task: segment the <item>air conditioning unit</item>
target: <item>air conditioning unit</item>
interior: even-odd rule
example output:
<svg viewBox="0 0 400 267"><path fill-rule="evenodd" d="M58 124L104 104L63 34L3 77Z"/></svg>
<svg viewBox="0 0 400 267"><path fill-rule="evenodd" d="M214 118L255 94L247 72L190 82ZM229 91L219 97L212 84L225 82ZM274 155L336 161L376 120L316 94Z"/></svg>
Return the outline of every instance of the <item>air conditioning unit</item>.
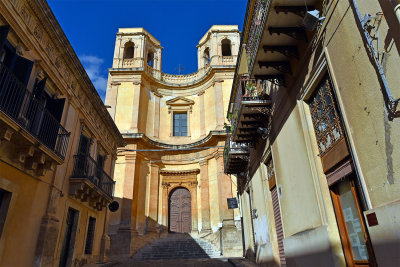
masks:
<svg viewBox="0 0 400 267"><path fill-rule="evenodd" d="M307 11L303 19L302 25L305 29L310 31L314 30L318 23L319 22L324 20L326 18L324 17L319 17L319 11L317 10L313 10L311 11Z"/></svg>

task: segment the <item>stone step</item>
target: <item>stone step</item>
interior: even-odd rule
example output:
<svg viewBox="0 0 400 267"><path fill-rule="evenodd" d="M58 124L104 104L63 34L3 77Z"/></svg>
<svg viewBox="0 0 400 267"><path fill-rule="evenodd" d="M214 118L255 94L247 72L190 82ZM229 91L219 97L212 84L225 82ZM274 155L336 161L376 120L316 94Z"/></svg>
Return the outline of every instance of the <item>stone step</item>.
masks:
<svg viewBox="0 0 400 267"><path fill-rule="evenodd" d="M173 234L169 234L167 237L157 240L149 244L138 251L132 258L135 260L179 259L214 258L220 258L220 251L211 244L204 240L197 238L193 238L188 235Z"/></svg>

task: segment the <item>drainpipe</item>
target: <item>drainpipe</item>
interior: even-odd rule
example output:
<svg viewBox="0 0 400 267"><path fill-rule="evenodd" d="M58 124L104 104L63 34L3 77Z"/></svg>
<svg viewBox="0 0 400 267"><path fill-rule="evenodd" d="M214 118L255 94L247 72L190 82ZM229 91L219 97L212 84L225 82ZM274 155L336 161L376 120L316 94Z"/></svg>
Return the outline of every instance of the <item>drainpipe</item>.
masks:
<svg viewBox="0 0 400 267"><path fill-rule="evenodd" d="M385 99L388 103L386 103L389 115L388 114L389 120L394 120L392 119L396 117L400 117L400 113L396 112L400 99L396 99L393 97L386 79L386 77L378 56L377 52L374 47L372 38L367 29L369 21L373 18L370 14L366 14L363 19L357 5L356 0L350 0L353 5L359 21L361 25L362 29L371 53L373 57L381 79L381 81L384 87ZM398 19L400 15L400 0L396 0L397 4L395 8L396 14L399 14Z"/></svg>
<svg viewBox="0 0 400 267"><path fill-rule="evenodd" d="M400 0L395 0L394 2L395 8L394 6L394 11L398 21L399 21L400 24Z"/></svg>

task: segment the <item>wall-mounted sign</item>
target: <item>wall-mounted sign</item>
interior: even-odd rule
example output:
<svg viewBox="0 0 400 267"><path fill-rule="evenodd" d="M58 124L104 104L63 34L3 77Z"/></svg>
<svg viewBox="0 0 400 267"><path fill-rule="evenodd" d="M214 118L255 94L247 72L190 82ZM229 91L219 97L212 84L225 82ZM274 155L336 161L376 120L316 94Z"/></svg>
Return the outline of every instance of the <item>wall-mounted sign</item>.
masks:
<svg viewBox="0 0 400 267"><path fill-rule="evenodd" d="M238 208L238 203L236 198L227 198L228 209L233 209Z"/></svg>

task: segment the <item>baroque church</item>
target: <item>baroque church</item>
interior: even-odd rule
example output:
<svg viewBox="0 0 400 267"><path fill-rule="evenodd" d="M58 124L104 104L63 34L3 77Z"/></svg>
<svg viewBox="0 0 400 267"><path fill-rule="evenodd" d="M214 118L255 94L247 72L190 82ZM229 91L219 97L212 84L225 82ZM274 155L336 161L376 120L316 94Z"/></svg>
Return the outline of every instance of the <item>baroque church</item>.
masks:
<svg viewBox="0 0 400 267"><path fill-rule="evenodd" d="M116 184L114 198L120 205L119 211L109 214L110 255L132 255L144 246L171 232L188 234L192 237L202 239L223 250L224 256L242 256L241 225L239 209L228 208L228 199L237 197L236 178L224 173L224 145L227 137L224 125L228 122L226 117L240 42L240 34L237 25L214 25L206 32L197 45L198 63L198 71L185 75L170 75L162 72L162 47L160 42L143 28L120 28L117 34L112 68L110 68L106 97L109 112L123 136L127 146L119 149L114 174Z"/></svg>

